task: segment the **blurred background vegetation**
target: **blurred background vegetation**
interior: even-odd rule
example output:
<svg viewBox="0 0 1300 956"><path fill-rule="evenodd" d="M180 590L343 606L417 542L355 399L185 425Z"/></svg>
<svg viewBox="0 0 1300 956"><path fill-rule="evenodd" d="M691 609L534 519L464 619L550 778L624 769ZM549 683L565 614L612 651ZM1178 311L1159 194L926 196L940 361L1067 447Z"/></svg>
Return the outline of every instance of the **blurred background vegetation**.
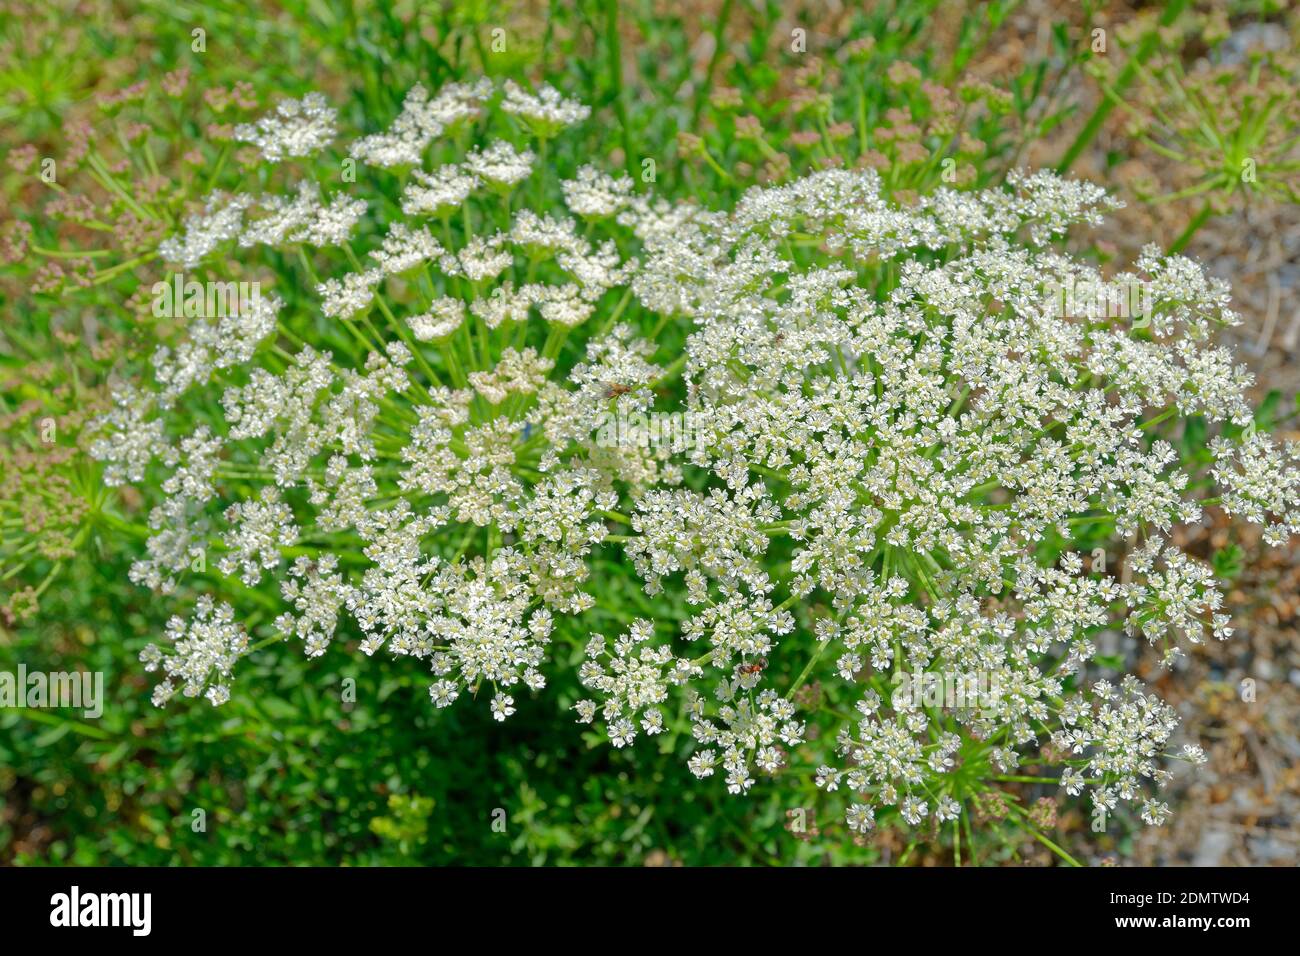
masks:
<svg viewBox="0 0 1300 956"><path fill-rule="evenodd" d="M1260 376L1264 426L1294 431L1300 322L1300 218L1296 213L1296 14L1284 2L1102 2L899 0L859 3L747 0L487 2L39 2L0 2L0 175L6 202L0 230L0 670L102 671L109 700L97 721L63 710L0 709L0 864L715 864L952 862L942 851L848 838L840 821L819 819L812 788L802 809L771 787L739 800L691 778L671 734L616 752L571 720L577 682L558 679L502 727L482 707L432 711L420 676L334 652L312 662L290 653L252 659L229 705L153 709L137 654L164 623L146 592L126 581L134 544L111 524L139 503L100 487L96 468L77 452L80 426L101 404L112 373L148 354L161 331L121 304L140 283L141 257L238 157L222 146L224 126L314 88L340 107L342 129L369 132L387 125L409 87L484 74L549 82L596 109L590 141L571 144L573 159L626 167L637 181L650 158L661 195L726 203L754 184L845 161L878 166L894 192L997 183L1016 164L1051 166L1102 181L1130 203L1117 226L1090 241L1099 261L1122 260L1150 238L1202 257L1231 282L1247 323L1234 334ZM1083 861L1295 862L1298 566L1223 526L1204 529L1206 555L1232 576L1240 639L1232 649L1209 648L1158 685L1210 744L1212 767L1184 789L1180 817L1151 836L1118 831L1096 839L1076 811L1051 819L1059 840ZM143 209L109 194L117 173L136 163L150 198ZM984 862L1050 862L1042 846L1011 836ZM123 167L82 161L87 138L112 136ZM1259 705L1243 706L1233 688L1246 675L1267 687ZM59 187L41 180L39 159L60 163ZM1236 176L1242 157L1258 161L1256 182ZM1019 787L1025 800L1053 797L1052 790ZM40 428L53 420L58 440L43 443Z"/></svg>

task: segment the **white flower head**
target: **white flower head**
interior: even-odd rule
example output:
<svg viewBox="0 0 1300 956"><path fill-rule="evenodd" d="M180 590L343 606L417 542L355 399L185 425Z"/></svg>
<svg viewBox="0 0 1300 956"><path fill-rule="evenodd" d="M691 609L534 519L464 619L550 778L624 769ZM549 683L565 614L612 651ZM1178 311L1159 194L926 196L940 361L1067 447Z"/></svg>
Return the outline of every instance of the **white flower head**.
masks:
<svg viewBox="0 0 1300 956"><path fill-rule="evenodd" d="M285 159L310 156L329 144L336 134L336 112L321 93L311 92L299 100L286 99L279 102L273 112L257 120L255 124L241 124L235 127L234 136L236 140L251 142L259 148L267 162L278 163Z"/></svg>
<svg viewBox="0 0 1300 956"><path fill-rule="evenodd" d="M505 94L501 106L505 112L518 116L525 120L537 136L548 138L553 136L562 128L580 123L590 116L590 107L575 101L565 100L557 90L548 84L541 84L534 95L529 93L512 80L507 80L504 87Z"/></svg>
<svg viewBox="0 0 1300 956"><path fill-rule="evenodd" d="M465 164L470 171L494 187L508 190L530 174L535 157L531 150L518 150L505 140L497 140L485 148L472 150L466 157Z"/></svg>

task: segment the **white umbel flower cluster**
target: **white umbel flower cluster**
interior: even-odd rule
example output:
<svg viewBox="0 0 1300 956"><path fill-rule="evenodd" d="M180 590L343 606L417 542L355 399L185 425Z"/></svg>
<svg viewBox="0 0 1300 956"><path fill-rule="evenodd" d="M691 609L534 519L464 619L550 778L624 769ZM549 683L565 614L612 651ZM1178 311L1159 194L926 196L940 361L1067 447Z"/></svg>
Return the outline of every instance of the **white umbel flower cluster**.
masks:
<svg viewBox="0 0 1300 956"><path fill-rule="evenodd" d="M1066 792L1088 791L1102 810L1130 801L1149 822L1169 812L1153 796L1173 744L1175 715L1130 676L1116 688L1100 678L1096 634L1107 630L1156 644L1171 660L1187 645L1232 633L1211 568L1172 542L1210 506L1263 526L1275 544L1300 530L1300 450L1254 432L1247 374L1211 336L1235 320L1224 287L1187 259L1147 249L1129 272L1108 276L1063 250L1067 230L1098 225L1114 204L1100 188L1044 172L1012 175L1004 187L892 201L875 171L830 170L746 194L730 213L669 204L587 165L557 188L573 217L526 207L527 179L550 174L546 143L590 112L545 86L534 93L484 82L411 92L392 127L351 144L350 157L398 174L375 202L306 178L281 196L218 195L159 251L190 271L237 251L301 264L302 287L218 324L196 319L186 340L155 354L155 390L121 387L93 448L109 485L158 479L146 548L132 579L166 592L193 573L195 551L217 550L207 576L277 590L284 603L275 632L320 656L340 631L359 636L363 653L413 658L429 669L434 706L481 694L499 721L544 685L556 635L582 634L580 722L601 724L616 748L677 726L695 739L689 769L744 794L760 777L807 764L823 790L844 792L849 827L955 821L977 781L1052 750ZM248 646L229 609L203 597L191 622L169 628L172 650L145 653L167 676L159 701L177 686L224 701L232 663ZM611 415L644 419L680 383L692 442L600 442L596 432ZM327 141L302 125L325 108L308 100L257 127L269 162ZM684 620L629 618L625 593L594 576L595 558L626 562L659 608L686 608ZM1184 459L1167 435L1177 416L1202 418L1210 435L1208 463ZM1058 291L1137 287L1143 311L1121 315ZM664 358L627 317L632 301L642 320L686 334L685 352ZM581 616L595 606L622 623L614 642L582 632ZM446 133L472 123L475 149L451 150Z"/></svg>
<svg viewBox="0 0 1300 956"><path fill-rule="evenodd" d="M591 115L590 107L578 102L564 99L560 93L548 84L542 84L535 94L531 94L513 81L507 80L504 86L503 110L524 120L539 138L551 138L563 128L583 122Z"/></svg>
<svg viewBox="0 0 1300 956"><path fill-rule="evenodd" d="M247 653L249 646L248 636L234 618L234 610L227 604L217 605L209 595L198 598L193 619L187 620L176 615L169 620L165 633L170 652L165 653L155 644L148 645L140 656L148 671L162 669L165 679L154 688L153 701L158 705L165 703L179 689L187 698L202 694L214 705L219 705L230 698L228 682L237 659Z"/></svg>
<svg viewBox="0 0 1300 956"><path fill-rule="evenodd" d="M547 137L588 113L544 88L536 98L510 87L502 104L490 82L450 86L434 96L415 88L390 131L354 142L349 154L379 167L414 165L401 204L407 216L379 228L366 220L367 200L344 190L325 195L333 176L298 181L283 195L217 195L161 247L165 257L201 275L237 253L254 262L266 248L288 253L301 263L317 300L315 317L270 292L230 317L192 317L184 340L153 355L153 391L123 385L92 449L111 485L158 477L163 496L149 512L150 537L131 579L166 593L201 574L254 588L271 579L286 603L274 626L313 657L327 652L341 625L362 635L362 651L419 659L432 672L431 699L439 707L491 687L491 713L501 721L515 713L519 688L539 691L555 618L592 607L588 560L608 535L605 517L628 501L628 490L662 478L659 449L601 449L592 438L599 418L612 405L641 411L649 399L638 392L663 371L646 360L656 350L621 323L581 331L582 357L557 375L560 348L631 275L634 264L619 248L633 237L622 225L585 237L575 221L522 208L495 225L501 195L535 173L531 148L491 137L458 161L420 168L454 124L489 121L497 108L544 125ZM169 652L150 647L146 662L221 704L237 653L217 654L210 631L242 653L247 641L225 631L233 611L204 596L190 625L178 618ZM312 151L300 120L334 116L310 96L247 130L271 161ZM319 318L335 324L334 348L318 348ZM171 697L174 680L155 695L160 703Z"/></svg>
<svg viewBox="0 0 1300 956"><path fill-rule="evenodd" d="M321 93L309 93L300 100L287 99L279 103L274 111L253 124L241 124L235 127L234 134L236 140L250 142L258 147L266 161L276 163L288 158L300 158L310 156L329 144L336 136L336 112Z"/></svg>
<svg viewBox="0 0 1300 956"><path fill-rule="evenodd" d="M473 84L449 84L432 98L426 88L418 84L410 90L405 99L402 111L388 131L359 139L350 146L349 155L353 158L379 168L420 167L423 162L424 153L435 140L463 122L472 120L481 115L484 102L494 93L492 82L485 79Z"/></svg>
<svg viewBox="0 0 1300 956"><path fill-rule="evenodd" d="M697 608L681 632L707 646L705 675L686 696L701 745L691 769L711 774L721 742L730 790L745 790L750 769L774 770L801 736L759 680L797 625L786 608L804 609L815 636L781 672L800 675L778 700L785 707L809 678L858 688L857 712L834 736L843 766L823 765L818 785L853 792L847 822L861 831L887 812L914 826L930 814L949 820L966 792L956 770L967 764L1008 769L1048 742L1070 748L1065 784L1086 780L1099 807L1136 800L1149 821L1168 812L1146 797L1144 785L1163 783L1174 714L1128 677L1122 706L1096 680L1094 633L1118 627L1177 656L1183 645L1232 633L1211 569L1167 541L1173 527L1202 519L1192 479L1214 478L1226 512L1267 525L1275 542L1300 529L1297 453L1249 431L1248 374L1209 339L1214 327L1235 323L1224 286L1187 259L1147 249L1133 273L1107 278L1055 248L1071 225L1096 225L1112 203L1099 188L1041 173L1011 176L1008 189L964 193L943 189L904 208L887 199L876 172L829 171L747 194L731 214L697 213L665 229L643 229L649 254L633 285L644 304L689 320L686 366L689 409L706 438L684 457L712 479L707 486L647 491L638 501L625 549L652 593L673 589ZM1053 293L1064 286L1145 283L1150 313L1061 315ZM1173 413L1202 417L1218 431L1211 474L1200 473L1152 429ZM1083 525L1097 530L1113 551L1109 574L1060 549ZM920 677L966 681L966 698L923 695Z"/></svg>

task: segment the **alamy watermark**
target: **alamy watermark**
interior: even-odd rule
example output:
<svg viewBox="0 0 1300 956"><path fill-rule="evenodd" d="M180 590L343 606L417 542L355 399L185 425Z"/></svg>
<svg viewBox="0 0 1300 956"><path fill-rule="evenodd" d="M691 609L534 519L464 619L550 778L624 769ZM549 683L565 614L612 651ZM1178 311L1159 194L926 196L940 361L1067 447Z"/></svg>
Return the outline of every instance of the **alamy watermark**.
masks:
<svg viewBox="0 0 1300 956"><path fill-rule="evenodd" d="M1149 281L1123 279L1112 282L1070 278L1066 283L1050 282L1045 284L1045 291L1054 308L1053 314L1060 317L1082 317L1147 319L1152 313L1152 287Z"/></svg>
<svg viewBox="0 0 1300 956"><path fill-rule="evenodd" d="M660 413L656 412L627 414L622 412L608 412L602 418L596 430L596 446L604 448L627 447L654 448L665 447L674 452L694 449L702 444L702 418L692 412Z"/></svg>
<svg viewBox="0 0 1300 956"><path fill-rule="evenodd" d="M151 893L133 893L81 892L79 885L73 885L68 893L56 893L51 898L50 925L57 928L100 927L119 927L130 928L134 936L141 937L151 935Z"/></svg>
<svg viewBox="0 0 1300 956"><path fill-rule="evenodd" d="M103 672L56 672L28 671L25 665L20 664L16 673L0 670L0 708L20 707L27 708L66 708L81 709L85 718L96 719L103 714Z"/></svg>
<svg viewBox="0 0 1300 956"><path fill-rule="evenodd" d="M151 290L153 296L152 310L154 317L187 318L222 318L248 314L256 308L261 298L260 282L227 282L186 280L183 273L175 273L171 282L161 281L154 283Z"/></svg>
<svg viewBox="0 0 1300 956"><path fill-rule="evenodd" d="M896 711L932 708L951 710L976 710L989 715L996 714L1002 695L1001 676L999 672L981 670L961 673L935 671L899 671L893 677L894 690L891 696L891 704Z"/></svg>

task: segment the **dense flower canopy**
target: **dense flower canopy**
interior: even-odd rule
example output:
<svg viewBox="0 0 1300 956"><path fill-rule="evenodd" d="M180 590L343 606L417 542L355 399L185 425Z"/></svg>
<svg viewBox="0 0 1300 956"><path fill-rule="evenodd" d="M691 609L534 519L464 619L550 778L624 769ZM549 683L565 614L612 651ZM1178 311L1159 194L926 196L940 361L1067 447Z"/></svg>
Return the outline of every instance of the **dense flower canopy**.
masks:
<svg viewBox="0 0 1300 956"><path fill-rule="evenodd" d="M1112 627L1160 645L1171 660L1183 644L1231 634L1211 568L1173 544L1173 532L1212 505L1266 527L1272 544L1300 531L1300 452L1254 430L1245 373L1211 334L1234 320L1226 288L1188 259L1149 248L1127 273L1107 275L1068 249L1068 230L1099 225L1114 204L1099 187L1043 172L1013 175L1002 188L890 197L875 170L829 170L749 193L730 212L668 205L589 165L556 185L570 215L527 206L548 140L590 113L547 86L535 92L485 82L411 91L391 128L353 141L345 155L403 183L400 208L376 208L354 188L304 178L282 193L216 195L158 250L178 267L218 269L274 250L301 263L307 288L269 292L233 315L194 319L184 341L155 353L152 384L121 385L94 449L110 485L160 477L136 582L166 592L210 549L233 594L273 581L280 598L273 629L320 656L343 626L360 635L361 649L423 660L437 707L490 688L492 715L505 721L522 691L544 688L557 618L620 602L592 571L596 554L631 562L650 596L673 595L689 608L681 623L635 618L620 635L590 634L578 677L590 695L574 705L580 722L600 721L615 747L683 721L698 743L688 765L740 793L808 747L819 787L849 791L848 823L862 831L887 807L909 822L954 819L972 774L1010 772L1025 755L1053 751L1069 793L1088 787L1098 808L1138 799L1149 822L1167 814L1146 783L1162 783L1178 720L1130 674L1115 684L1099 676L1097 635ZM232 606L207 595L142 657L165 674L154 699L202 695L221 704L250 636ZM312 94L236 132L276 165L328 148L337 138L336 113ZM662 414L673 393L693 423L688 443L601 440L603 421ZM430 147L492 114L524 125L529 144L499 138L426 169ZM913 674L978 675L978 703L946 708L902 689ZM1209 468L1185 461L1156 428L1174 416L1203 418L1214 431ZM646 312L687 332L681 362L658 361L656 336L621 320L632 296ZM1084 527L1107 543L1115 568L1070 545ZM1141 312L1116 315L1130 288L1144 290ZM836 700L830 707L806 693L815 682Z"/></svg>
<svg viewBox="0 0 1300 956"><path fill-rule="evenodd" d="M965 760L1014 768L1018 750L1045 743L1084 757L1065 777L1072 789L1088 777L1100 806L1137 795L1141 778L1163 779L1158 759L1177 723L1171 710L1126 677L1121 693L1090 679L1098 632L1112 624L1161 645L1170 659L1184 642L1231 634L1213 572L1169 542L1171 529L1203 517L1187 468L1168 442L1148 438L1168 409L1225 426L1249 426L1248 374L1209 339L1214 327L1235 322L1224 283L1207 279L1193 262L1148 248L1132 273L1106 278L1053 243L1074 223L1097 224L1110 202L1099 188L1041 173L1011 177L1008 189L965 194L943 190L900 208L884 199L876 173L827 171L783 187L751 191L733 213L704 216L651 245L635 287L646 303L691 317L686 376L691 412L705 434L690 460L715 478L708 490L655 491L640 498L627 551L652 589L682 573L690 601L699 608L682 631L711 645L716 710L695 696L696 773L707 776L720 758L733 791L749 787L751 762L769 771L798 732L749 664L772 656L790 626L790 601L825 601L831 610L818 622L816 655L846 683L858 685L855 716L836 737L843 767L823 766L818 781L895 805L912 824L932 810L942 821L957 812L943 777ZM1212 440L1217 503L1231 514L1266 524L1274 542L1300 530L1296 453L1248 427L1243 438ZM941 715L890 689L900 673L981 674L996 690L977 706ZM1053 544L1094 522L1133 544L1122 581ZM1148 288L1150 313L1115 317L1111 292L1135 282ZM1054 288L1096 289L1088 308L1062 315ZM871 810L863 803L849 815L856 827L869 825ZM1147 803L1146 817L1161 818L1161 805Z"/></svg>

